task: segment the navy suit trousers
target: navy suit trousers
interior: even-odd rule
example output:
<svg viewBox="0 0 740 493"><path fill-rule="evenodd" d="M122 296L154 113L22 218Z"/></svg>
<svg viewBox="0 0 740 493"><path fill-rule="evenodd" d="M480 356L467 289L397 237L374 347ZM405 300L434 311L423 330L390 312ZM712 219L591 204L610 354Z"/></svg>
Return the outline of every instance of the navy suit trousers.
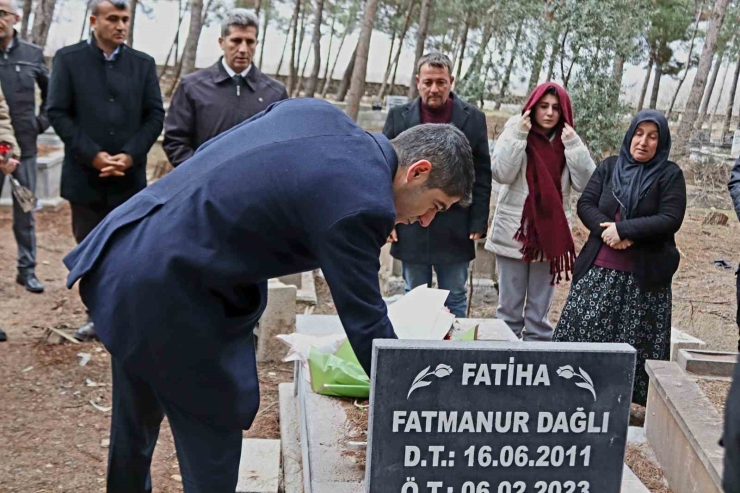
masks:
<svg viewBox="0 0 740 493"><path fill-rule="evenodd" d="M235 493L241 452L242 430L231 428L218 428L202 421L161 398L145 379L126 370L116 359L112 357L113 403L107 484L107 493L152 493L150 467L162 420L166 414L173 433L185 493Z"/></svg>

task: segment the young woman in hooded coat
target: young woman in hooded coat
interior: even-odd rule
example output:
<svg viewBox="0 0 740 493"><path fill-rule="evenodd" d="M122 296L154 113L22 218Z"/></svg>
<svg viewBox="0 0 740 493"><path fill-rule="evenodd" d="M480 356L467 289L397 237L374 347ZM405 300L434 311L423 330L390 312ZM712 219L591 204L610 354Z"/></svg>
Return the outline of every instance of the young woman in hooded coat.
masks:
<svg viewBox="0 0 740 493"><path fill-rule="evenodd" d="M586 147L576 133L571 102L566 91L555 83L546 83L537 87L528 98L521 116L514 116L507 123L496 144L492 160L492 178L501 185L492 227L485 248L496 254L499 285L499 303L496 317L504 320L515 334L527 340L550 340L554 331L547 317L554 294L554 285L569 273L576 256L570 226L570 188L582 192L596 167Z"/></svg>
<svg viewBox="0 0 740 493"><path fill-rule="evenodd" d="M625 136L618 156L609 157L599 165L578 202L578 215L591 234L575 263L573 284L556 330L554 340L570 342L617 342L630 344L638 351L632 402L645 406L647 397L648 377L645 371L645 359L666 360L670 358L672 278L678 268L680 257L673 235L681 228L686 208L686 189L682 169L668 159L671 148L671 139L668 123L661 112L645 109L634 118Z"/></svg>

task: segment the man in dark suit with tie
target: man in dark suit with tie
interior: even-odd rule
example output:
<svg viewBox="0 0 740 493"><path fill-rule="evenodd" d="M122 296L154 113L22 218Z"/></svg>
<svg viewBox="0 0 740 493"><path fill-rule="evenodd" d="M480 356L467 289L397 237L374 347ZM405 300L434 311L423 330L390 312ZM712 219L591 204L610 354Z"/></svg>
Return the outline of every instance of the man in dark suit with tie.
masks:
<svg viewBox="0 0 740 493"><path fill-rule="evenodd" d="M319 100L300 99L281 102L205 144L189 160L114 211L66 260L70 288L80 278L80 294L91 313L101 340L112 354L113 410L107 491L150 492L149 467L160 424L165 414L174 432L185 492L234 493L237 480L242 434L252 423L260 403L252 331L266 305L267 279L322 268L341 320L361 365L370 374L372 340L395 337L379 287L380 251L395 224L418 222L427 227L437 213L469 201L474 177L471 147L464 135L451 125L420 125L390 141L382 135L367 133L333 105Z"/></svg>
<svg viewBox="0 0 740 493"><path fill-rule="evenodd" d="M492 180L486 121L485 115L451 91L454 83L451 60L444 54L434 52L422 56L417 65L416 81L420 96L406 105L394 107L389 113L383 131L384 135L391 139L408 129L420 124L437 123L452 124L466 135L472 148L475 165L475 181L471 206L467 208L455 206L428 228L423 228L416 224L398 226L392 234L391 254L403 262L403 273L407 292L423 284L431 285L433 268L436 273L439 288L450 291L445 304L456 317L465 317L467 304L466 284L469 262L475 258L475 240L486 237Z"/></svg>
<svg viewBox="0 0 740 493"><path fill-rule="evenodd" d="M219 44L224 54L220 60L210 67L185 76L174 95L165 120L165 134L163 147L172 165L176 167L189 158L203 143L264 110L271 104L288 98L287 91L282 83L262 73L253 63L258 42L259 24L258 18L248 10L239 8L230 11L222 23Z"/></svg>

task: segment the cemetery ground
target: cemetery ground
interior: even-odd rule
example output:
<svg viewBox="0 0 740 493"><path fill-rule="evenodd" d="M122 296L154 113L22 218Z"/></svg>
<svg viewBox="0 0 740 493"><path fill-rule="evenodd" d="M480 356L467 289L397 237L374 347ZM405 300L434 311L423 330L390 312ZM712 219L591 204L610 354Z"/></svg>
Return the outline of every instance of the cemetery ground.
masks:
<svg viewBox="0 0 740 493"><path fill-rule="evenodd" d="M104 491L111 401L110 357L99 343L76 344L66 341L60 344L49 344L44 340L49 327L70 333L85 321L85 312L75 290L65 288L66 270L60 260L75 245L71 233L69 208L66 204L57 210L44 210L37 214L39 277L47 288L43 295L30 294L14 283L16 250L12 230L11 211L7 208L0 209L0 326L8 332L9 341L0 345L0 492ZM735 267L740 259L740 225L729 211L730 220L726 226L703 225L708 209L691 207L677 240L682 256L681 268L674 280L674 326L707 342L707 349L733 351L737 346L737 329L735 325L735 286L734 269L723 269L712 264L716 260L724 260ZM292 367L286 364L261 365L262 408L253 428L244 436L258 438L278 438L277 383L292 381ZM152 465L155 492L175 492L182 490L172 436L165 420ZM335 312L326 284L316 275L318 302L315 314ZM472 309L472 317L494 317L496 300L476 297ZM558 288L551 318L556 321L570 286L566 283ZM721 405L726 387L704 389L716 405ZM580 247L586 238L586 230L579 224L574 232ZM88 353L90 361L81 366L79 353ZM667 491L657 486L652 491ZM299 306L300 314L307 306Z"/></svg>

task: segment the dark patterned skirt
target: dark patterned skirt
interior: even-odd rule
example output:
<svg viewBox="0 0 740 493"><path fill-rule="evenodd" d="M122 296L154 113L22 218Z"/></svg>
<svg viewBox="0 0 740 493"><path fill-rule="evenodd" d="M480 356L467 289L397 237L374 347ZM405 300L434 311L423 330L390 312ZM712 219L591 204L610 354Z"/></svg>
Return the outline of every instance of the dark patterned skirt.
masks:
<svg viewBox="0 0 740 493"><path fill-rule="evenodd" d="M585 276L572 287L558 324L554 332L553 341L572 342L628 343L638 351L632 402L642 405L646 404L648 388L648 378L645 368L645 360L670 360L672 294L670 285L655 291L642 292L631 273L592 266Z"/></svg>

